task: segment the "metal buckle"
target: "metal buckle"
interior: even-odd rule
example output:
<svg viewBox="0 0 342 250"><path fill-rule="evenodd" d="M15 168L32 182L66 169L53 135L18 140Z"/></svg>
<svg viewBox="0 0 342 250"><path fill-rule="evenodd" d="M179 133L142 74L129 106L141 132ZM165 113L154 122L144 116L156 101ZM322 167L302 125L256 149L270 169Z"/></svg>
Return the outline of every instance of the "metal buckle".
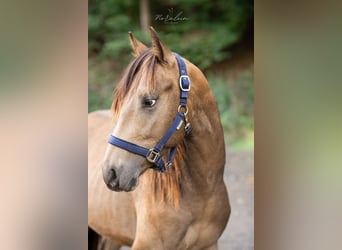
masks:
<svg viewBox="0 0 342 250"><path fill-rule="evenodd" d="M190 79L188 75L181 75L179 79L179 83L180 87L181 90L186 92L190 91L191 84L190 83ZM189 84L188 88L185 88L183 85L183 79L188 79Z"/></svg>
<svg viewBox="0 0 342 250"><path fill-rule="evenodd" d="M179 105L178 108L178 112L181 113L185 114L184 115L185 117L188 113L188 109L187 105ZM182 112L182 110L180 109L184 108L185 109L184 112Z"/></svg>
<svg viewBox="0 0 342 250"><path fill-rule="evenodd" d="M160 155L160 153L156 151L155 151L154 147L152 150L151 148L147 157L146 155L147 160L151 163L155 163L157 159Z"/></svg>

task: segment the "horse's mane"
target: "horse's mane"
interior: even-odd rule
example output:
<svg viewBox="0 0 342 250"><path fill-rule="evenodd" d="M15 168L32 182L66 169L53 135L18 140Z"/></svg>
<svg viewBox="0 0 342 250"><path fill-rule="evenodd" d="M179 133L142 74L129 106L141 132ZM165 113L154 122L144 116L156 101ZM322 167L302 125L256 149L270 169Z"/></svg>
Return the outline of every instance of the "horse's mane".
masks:
<svg viewBox="0 0 342 250"><path fill-rule="evenodd" d="M157 58L153 54L151 49L148 49L132 61L127 67L120 82L118 84L115 91L112 106L114 116L118 116L124 100L130 91L134 91L138 86L141 78L145 78L144 81L147 85L147 89L153 90L155 86L154 76L155 66L157 62ZM151 182L151 189L153 193L152 198L154 202L160 201L161 202L171 202L175 207L179 207L179 205L181 194L181 173L180 169L184 166L184 154L185 147L184 145L184 141L177 146L177 148L173 164L174 165L168 167L164 173L160 173L151 169L145 172L144 174Z"/></svg>
<svg viewBox="0 0 342 250"><path fill-rule="evenodd" d="M154 195L152 197L154 203L159 202L169 202L177 208L179 207L181 195L181 170L184 166L184 144L182 141L177 147L175 158L173 164L167 168L167 170L163 173L158 172L151 169L144 173L151 182L151 188Z"/></svg>

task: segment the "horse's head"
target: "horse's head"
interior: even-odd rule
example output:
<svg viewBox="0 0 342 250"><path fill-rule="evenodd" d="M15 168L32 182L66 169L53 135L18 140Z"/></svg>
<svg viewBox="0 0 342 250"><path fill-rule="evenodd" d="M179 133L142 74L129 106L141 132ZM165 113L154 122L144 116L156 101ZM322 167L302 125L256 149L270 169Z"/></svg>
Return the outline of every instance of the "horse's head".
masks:
<svg viewBox="0 0 342 250"><path fill-rule="evenodd" d="M152 44L152 48L148 48L140 42L130 33L130 41L133 48L134 59L128 66L123 76L116 89L113 104L115 125L112 135L134 144L149 148L153 148L165 134L174 120L178 109L180 96L179 81L179 72L177 61L172 53L158 37L153 28L150 28ZM103 173L104 181L111 190L118 191L132 191L138 184L138 179L141 174L153 165L149 160L119 147L108 145L103 164ZM166 159L170 153L170 149L180 143L184 136L184 129L176 130L167 142L160 153L160 157ZM185 126L181 122L179 126Z"/></svg>

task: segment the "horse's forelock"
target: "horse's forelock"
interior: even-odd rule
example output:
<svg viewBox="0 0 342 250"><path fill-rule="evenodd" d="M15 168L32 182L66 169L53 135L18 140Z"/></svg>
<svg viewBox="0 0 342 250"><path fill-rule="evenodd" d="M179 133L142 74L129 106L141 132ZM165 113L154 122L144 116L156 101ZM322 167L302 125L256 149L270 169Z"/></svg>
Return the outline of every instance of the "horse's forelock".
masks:
<svg viewBox="0 0 342 250"><path fill-rule="evenodd" d="M145 78L146 88L149 90L155 89L154 72L156 61L156 59L151 50L152 49L148 49L139 56L134 59L127 67L124 73L122 78L118 84L115 91L114 95L114 99L112 104L112 108L114 112L114 114L118 114L121 108L123 101L129 92L137 88L140 81L136 77L139 73L140 76Z"/></svg>

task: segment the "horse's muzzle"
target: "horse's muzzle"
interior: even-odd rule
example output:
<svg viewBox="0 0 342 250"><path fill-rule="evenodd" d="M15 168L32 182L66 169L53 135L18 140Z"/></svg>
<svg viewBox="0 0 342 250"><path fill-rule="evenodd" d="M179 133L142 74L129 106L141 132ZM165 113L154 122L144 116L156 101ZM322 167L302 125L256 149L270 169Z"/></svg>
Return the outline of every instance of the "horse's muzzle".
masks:
<svg viewBox="0 0 342 250"><path fill-rule="evenodd" d="M115 169L112 168L103 175L104 181L109 189L113 191L119 192L124 191L128 192L132 191L137 187L138 183L138 177L134 177L129 180L127 180L123 178L120 179L120 177Z"/></svg>

